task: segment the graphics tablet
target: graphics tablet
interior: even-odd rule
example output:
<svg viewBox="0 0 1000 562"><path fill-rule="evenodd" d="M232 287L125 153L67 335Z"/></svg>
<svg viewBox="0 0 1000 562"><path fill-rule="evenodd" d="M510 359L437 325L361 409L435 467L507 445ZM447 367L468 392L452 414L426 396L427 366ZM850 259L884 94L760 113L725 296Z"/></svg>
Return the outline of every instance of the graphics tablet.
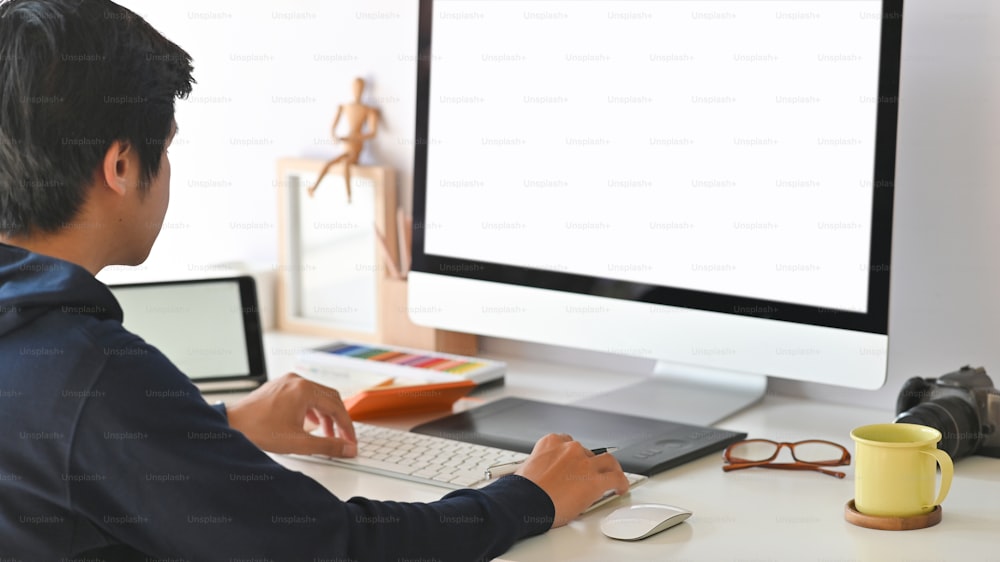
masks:
<svg viewBox="0 0 1000 562"><path fill-rule="evenodd" d="M123 309L123 326L160 350L203 391L228 390L254 388L266 381L262 334L254 279L248 276L114 285L109 287Z"/></svg>
<svg viewBox="0 0 1000 562"><path fill-rule="evenodd" d="M451 415L413 428L412 432L529 453L538 439L549 433L567 433L588 448L619 447L614 454L625 471L649 476L723 449L729 444L745 438L747 434L707 427L696 426L570 406L515 398L503 398L465 412Z"/></svg>

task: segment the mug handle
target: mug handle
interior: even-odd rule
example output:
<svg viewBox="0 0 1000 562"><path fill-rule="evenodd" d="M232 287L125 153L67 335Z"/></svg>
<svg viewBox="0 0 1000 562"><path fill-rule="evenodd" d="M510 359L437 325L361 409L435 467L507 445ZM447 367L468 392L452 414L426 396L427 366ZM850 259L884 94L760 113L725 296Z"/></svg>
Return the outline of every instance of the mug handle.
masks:
<svg viewBox="0 0 1000 562"><path fill-rule="evenodd" d="M925 508L937 506L941 504L949 492L952 481L953 473L953 462L950 456L945 452L939 449L936 448L928 450L922 450L919 452L933 456L941 468L941 481L939 493L937 498L932 506L924 506Z"/></svg>

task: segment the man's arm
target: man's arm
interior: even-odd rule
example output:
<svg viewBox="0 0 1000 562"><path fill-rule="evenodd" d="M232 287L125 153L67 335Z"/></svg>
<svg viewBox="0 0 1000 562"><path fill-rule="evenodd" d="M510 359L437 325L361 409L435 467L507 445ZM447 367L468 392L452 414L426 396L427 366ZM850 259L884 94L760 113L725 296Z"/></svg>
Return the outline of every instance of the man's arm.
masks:
<svg viewBox="0 0 1000 562"><path fill-rule="evenodd" d="M338 392L292 374L268 382L232 407L229 414L229 423L262 449L278 453L318 454L350 457L356 454L357 442L353 426ZM555 504L554 526L562 526L574 518L607 490L614 489L621 495L627 491L628 483L617 460L611 455L594 455L567 434L544 436L517 472L542 488ZM304 421L322 427L324 436L312 435L303 429Z"/></svg>
<svg viewBox="0 0 1000 562"><path fill-rule="evenodd" d="M357 498L343 502L310 478L278 465L226 422L224 417L204 402L193 385L154 349L136 341L127 342L133 353L114 354L98 383L80 415L69 462L69 473L83 476L67 483L73 508L108 535L152 556L208 560L255 557L306 561L318 557L370 560L426 557L444 560L471 560L498 556L519 539L545 531L561 516L546 492L530 480L532 473L506 478L483 490L461 490L431 504L380 502ZM549 474L548 481L569 479Z"/></svg>

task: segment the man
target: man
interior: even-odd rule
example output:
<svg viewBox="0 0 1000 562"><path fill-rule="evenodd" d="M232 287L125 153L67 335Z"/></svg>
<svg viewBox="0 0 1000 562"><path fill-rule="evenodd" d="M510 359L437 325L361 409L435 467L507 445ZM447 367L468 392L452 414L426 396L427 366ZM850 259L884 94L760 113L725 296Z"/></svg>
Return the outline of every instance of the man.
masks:
<svg viewBox="0 0 1000 562"><path fill-rule="evenodd" d="M607 490L627 491L627 481L612 455L594 456L566 435L546 435L517 473L478 491L462 490L429 504L340 500L306 476L284 469L260 450L352 456L357 448L351 423L337 394L290 374L269 383L227 411L207 405L193 385L157 349L122 328L119 304L94 275L109 264L142 264L158 234L168 203L170 167L167 149L175 134L174 100L191 92L191 58L133 13L106 0L10 0L0 6L0 326L0 559L35 560L396 560L405 559L476 560L497 556L517 540L566 523ZM306 421L323 427L326 438L304 432Z"/></svg>

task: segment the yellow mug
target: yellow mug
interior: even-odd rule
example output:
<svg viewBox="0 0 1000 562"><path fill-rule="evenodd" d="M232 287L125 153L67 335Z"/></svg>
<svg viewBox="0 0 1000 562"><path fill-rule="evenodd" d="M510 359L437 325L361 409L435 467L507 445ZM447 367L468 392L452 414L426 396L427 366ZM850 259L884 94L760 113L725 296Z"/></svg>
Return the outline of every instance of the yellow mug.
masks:
<svg viewBox="0 0 1000 562"><path fill-rule="evenodd" d="M902 423L885 423L859 427L850 432L855 444L855 508L863 514L875 516L906 517L929 513L944 500L949 491L953 475L953 463L948 454L936 447L942 436L938 430L926 426ZM941 468L940 488L935 497L937 465Z"/></svg>

